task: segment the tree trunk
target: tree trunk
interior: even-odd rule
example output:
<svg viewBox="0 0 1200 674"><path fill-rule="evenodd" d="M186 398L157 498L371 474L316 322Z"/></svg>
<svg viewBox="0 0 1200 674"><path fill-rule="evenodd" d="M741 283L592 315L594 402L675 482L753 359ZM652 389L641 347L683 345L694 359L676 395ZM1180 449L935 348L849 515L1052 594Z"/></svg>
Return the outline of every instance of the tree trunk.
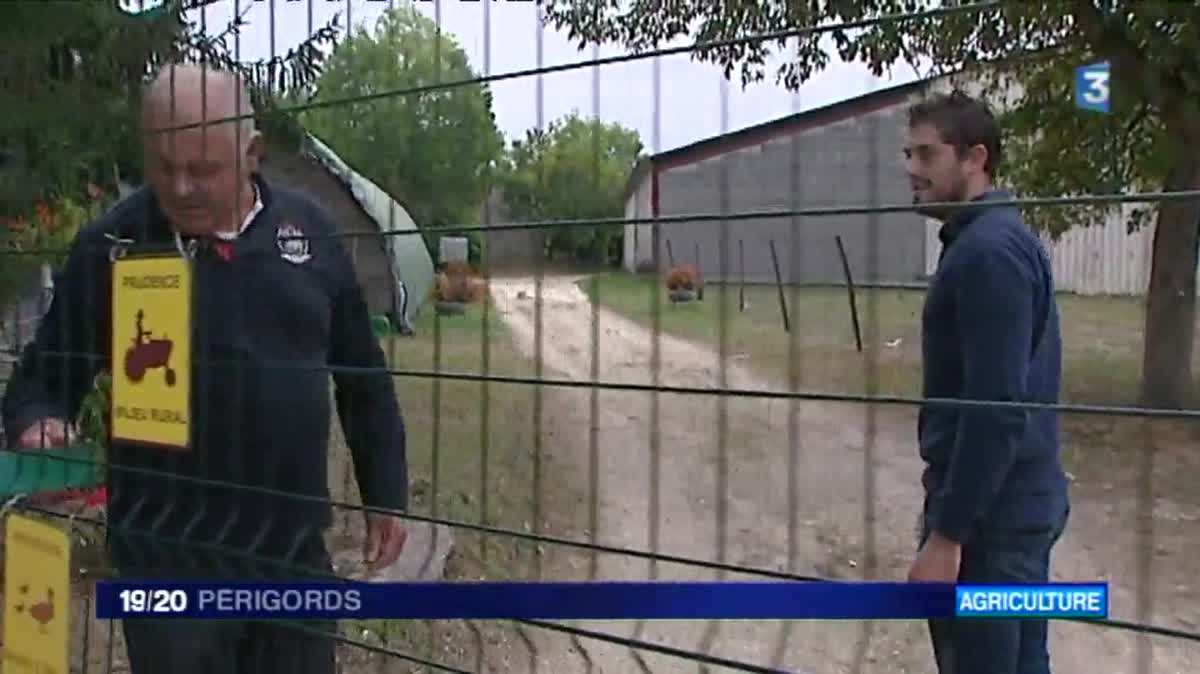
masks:
<svg viewBox="0 0 1200 674"><path fill-rule="evenodd" d="M1141 399L1144 406L1159 408L1183 408L1192 402L1193 392L1192 365L1196 312L1198 236L1200 232L1200 200L1163 202L1160 207L1154 235L1152 263L1146 305ZM1167 178L1166 191L1186 191L1200 189L1200 153L1191 152L1178 157Z"/></svg>

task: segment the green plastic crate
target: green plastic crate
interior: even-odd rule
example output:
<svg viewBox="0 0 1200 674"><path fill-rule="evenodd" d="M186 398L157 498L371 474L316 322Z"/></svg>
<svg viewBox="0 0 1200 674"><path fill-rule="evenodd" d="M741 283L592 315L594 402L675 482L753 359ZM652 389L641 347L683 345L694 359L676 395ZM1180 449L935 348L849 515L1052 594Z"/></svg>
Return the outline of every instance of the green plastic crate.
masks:
<svg viewBox="0 0 1200 674"><path fill-rule="evenodd" d="M7 500L17 495L27 495L65 490L96 487L102 484L102 468L97 460L98 454L93 446L76 447L36 450L0 450L0 498Z"/></svg>
<svg viewBox="0 0 1200 674"><path fill-rule="evenodd" d="M390 335L392 332L391 322L386 315L374 315L371 320L373 329L376 336L381 338Z"/></svg>

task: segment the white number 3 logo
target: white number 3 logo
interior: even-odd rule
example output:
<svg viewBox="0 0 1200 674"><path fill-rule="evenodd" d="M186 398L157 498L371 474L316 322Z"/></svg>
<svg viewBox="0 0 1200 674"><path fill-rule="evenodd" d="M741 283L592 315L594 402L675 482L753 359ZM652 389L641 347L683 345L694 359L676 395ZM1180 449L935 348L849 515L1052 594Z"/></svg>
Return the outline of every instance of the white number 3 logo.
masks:
<svg viewBox="0 0 1200 674"><path fill-rule="evenodd" d="M1090 71L1082 74L1087 83L1087 86L1082 94L1085 101L1090 104L1101 104L1106 102L1109 98L1109 73L1102 71Z"/></svg>

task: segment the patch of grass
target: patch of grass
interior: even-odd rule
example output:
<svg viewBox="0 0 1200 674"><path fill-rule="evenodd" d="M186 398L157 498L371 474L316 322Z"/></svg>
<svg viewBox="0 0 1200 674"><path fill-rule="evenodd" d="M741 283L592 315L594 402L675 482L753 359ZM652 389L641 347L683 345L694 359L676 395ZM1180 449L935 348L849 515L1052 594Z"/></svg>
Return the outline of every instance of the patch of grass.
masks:
<svg viewBox="0 0 1200 674"><path fill-rule="evenodd" d="M400 375L396 379L397 393L405 418L408 435L410 477L418 512L455 520L472 521L505 528L526 529L532 513L532 449L535 429L530 417L535 391L528 385ZM393 369L473 375L533 376L533 364L515 350L510 334L494 308L488 307L485 321L483 304L470 305L465 315L437 317L430 306L416 326L416 339L396 338L388 346ZM496 549L498 557L479 547L478 552L489 562L503 559L513 551ZM488 536L489 545L501 545L496 536Z"/></svg>
<svg viewBox="0 0 1200 674"><path fill-rule="evenodd" d="M857 394L868 391L869 354L877 343L878 379L874 393L896 395L914 395L918 392L919 344L920 295L903 289L859 293L858 304L865 354L857 353L846 291L828 288L784 288L791 333L785 332L778 292L774 287L753 286L745 288L745 310L741 311L738 287L708 285L702 301L672 305L659 278L612 273L600 276L595 284L581 282L580 287L603 305L648 327L653 327L655 295L663 332L719 348L723 324L727 354L762 374L769 384L786 388L792 366L798 377L798 389ZM885 348L882 343L901 338L896 349Z"/></svg>
<svg viewBox="0 0 1200 674"><path fill-rule="evenodd" d="M856 300L864 352L857 351L847 289L836 287L785 287L784 292L792 333L785 332L778 290L772 286L747 286L744 291L745 308L741 311L738 285L707 286L703 302L671 305L661 277L610 272L580 283L581 289L604 306L651 328L657 311L663 332L718 348L723 332L728 355L753 370L772 386L788 389L792 372L798 390L848 394L919 396L921 392L920 317L924 297L923 290L857 288ZM1058 296L1064 345L1063 401L1068 403L1122 405L1136 403L1141 369L1143 299L1062 295ZM1147 422L1139 418L1062 415L1069 467L1080 478L1108 475L1128 461L1150 442L1144 427ZM1154 421L1158 443L1167 442L1170 456L1184 457L1179 444L1194 445L1198 436L1193 426L1173 420ZM1200 491L1192 478L1183 478L1174 461L1161 464L1164 489L1193 501ZM911 416L914 410L882 409Z"/></svg>
<svg viewBox="0 0 1200 674"><path fill-rule="evenodd" d="M431 373L533 376L533 364L515 351L511 336L493 307L472 303L463 315L437 316L431 302L415 326L415 337L390 337L382 343L396 376L395 385L406 427L411 491L410 508L415 514L527 532L531 530L535 511L533 452L535 430L531 414L536 389L527 385L436 378ZM363 639L362 628L390 649L456 667L473 668L479 647L491 651L512 641L512 636L495 624L468 625L458 621L419 623L411 621L373 621L352 627L354 639ZM517 579L526 574L538 552L536 545L506 535L487 535L456 527L452 529L454 547L447 565L447 576L456 579ZM338 430L331 456L331 473L344 484L346 502L359 502L349 457ZM544 479L539 497L543 521L566 486ZM338 522L342 531L361 541L361 514L349 512ZM366 654L347 649L347 658L364 659ZM382 654L369 659L395 659Z"/></svg>
<svg viewBox="0 0 1200 674"><path fill-rule="evenodd" d="M854 394L872 391L877 394L914 396L920 394L920 315L925 294L922 290L856 288L856 306L864 346L861 354L857 350L847 289L834 287L784 287L784 296L792 333L786 333L778 290L772 286L747 286L744 291L746 307L741 311L737 285L708 286L704 301L672 305L660 280L652 276L611 273L599 276L594 300L647 326L653 326L654 296L658 296L663 331L717 347L724 320L728 353L744 360L774 383L786 386L790 360L794 356L801 389ZM1064 402L1127 405L1136 401L1141 360L1142 302L1135 298L1087 297L1063 294L1059 298L1064 344ZM873 385L870 374L871 360L876 363L877 377ZM583 281L580 288L592 295L593 284Z"/></svg>

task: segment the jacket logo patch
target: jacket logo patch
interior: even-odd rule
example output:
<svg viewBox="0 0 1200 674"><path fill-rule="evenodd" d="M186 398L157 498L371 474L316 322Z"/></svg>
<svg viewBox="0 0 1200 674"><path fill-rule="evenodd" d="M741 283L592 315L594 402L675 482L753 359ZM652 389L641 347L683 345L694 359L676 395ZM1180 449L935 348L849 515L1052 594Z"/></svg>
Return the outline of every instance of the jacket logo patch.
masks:
<svg viewBox="0 0 1200 674"><path fill-rule="evenodd" d="M310 244L308 238L290 238L294 237L302 237L304 234L302 230L290 224L285 223L277 229L277 244L283 259L294 264L301 264L311 259Z"/></svg>

